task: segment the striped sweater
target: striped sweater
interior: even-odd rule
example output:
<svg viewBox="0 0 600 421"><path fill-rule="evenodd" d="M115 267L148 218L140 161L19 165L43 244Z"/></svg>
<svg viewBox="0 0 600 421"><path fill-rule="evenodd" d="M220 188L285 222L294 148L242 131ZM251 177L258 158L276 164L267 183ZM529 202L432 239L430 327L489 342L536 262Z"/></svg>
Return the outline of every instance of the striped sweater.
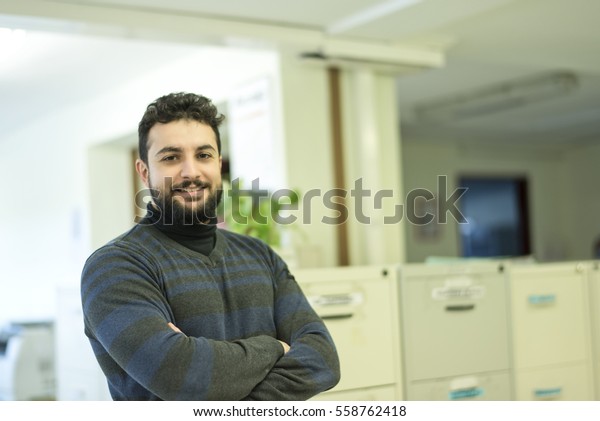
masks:
<svg viewBox="0 0 600 421"><path fill-rule="evenodd" d="M218 229L215 247L208 257L193 251L172 240L153 226L137 225L126 233L99 249L88 258L82 273L81 290L85 329L96 357L107 379L114 400L304 400L332 387L339 381L339 362L332 339L323 323L310 306L285 264L269 247L259 240ZM286 355L277 338L292 346ZM167 326L170 321L184 333L177 333Z"/></svg>

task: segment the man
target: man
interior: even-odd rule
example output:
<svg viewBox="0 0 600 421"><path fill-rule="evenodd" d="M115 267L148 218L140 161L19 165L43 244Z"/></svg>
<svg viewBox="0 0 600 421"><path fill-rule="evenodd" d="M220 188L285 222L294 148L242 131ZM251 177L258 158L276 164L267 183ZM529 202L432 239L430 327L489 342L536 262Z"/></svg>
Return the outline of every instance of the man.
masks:
<svg viewBox="0 0 600 421"><path fill-rule="evenodd" d="M283 261L266 244L256 239L216 228L216 210L221 196L221 145L218 127L223 119L209 99L194 94L178 93L164 96L149 105L139 125L139 157L135 168L152 195L146 217L130 230L93 253L83 268L81 289L86 333L107 380L114 400L304 400L332 387L339 381L339 363L334 344L324 324L312 309Z"/></svg>

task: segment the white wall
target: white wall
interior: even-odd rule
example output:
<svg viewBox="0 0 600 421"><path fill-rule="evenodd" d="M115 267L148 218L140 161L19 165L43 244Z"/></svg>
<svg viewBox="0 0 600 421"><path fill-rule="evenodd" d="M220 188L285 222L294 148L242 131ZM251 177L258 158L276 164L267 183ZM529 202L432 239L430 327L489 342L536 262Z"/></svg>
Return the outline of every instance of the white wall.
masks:
<svg viewBox="0 0 600 421"><path fill-rule="evenodd" d="M321 223L322 216L331 216L332 212L327 210L322 204L323 193L334 187L333 174L333 160L331 146L331 134L328 84L326 70L321 67L301 65L295 55L283 53L280 66L283 131L286 142L285 152L287 167L287 177L290 188L300 192L301 199L310 209L310 223L302 223L309 216L302 212L303 204L301 203L299 211L294 213L300 223L299 228L304 234L302 244L306 251L312 251L313 266L334 266L337 262L337 247L334 226ZM307 202L307 192L314 189L321 190L321 195Z"/></svg>
<svg viewBox="0 0 600 421"><path fill-rule="evenodd" d="M51 131L42 130L36 133L31 129L21 134L3 139L3 152L0 156L0 172L3 183L3 204L0 208L0 257L2 272L0 276L3 292L0 299L0 321L8 319L24 320L51 317L53 313L55 290L56 285L67 280L77 278L86 244L84 227L85 209L77 191L85 175L81 170L81 149L61 138L61 127L56 127Z"/></svg>
<svg viewBox="0 0 600 421"><path fill-rule="evenodd" d="M541 147L482 144L478 146L474 142L466 144L448 140L434 139L420 140L403 138L403 168L406 192L416 188L425 188L437 193L437 175L444 175L448 177L448 195L454 190L459 177L463 175L491 175L526 176L529 182L529 205L533 255L541 261L581 258L590 258L589 252L585 257L580 250L576 251L575 243L582 243L572 230L569 218L577 218L578 205L570 199L570 189L575 189L579 181L568 175L573 167L579 167L581 171L586 172L580 157L587 156L587 151L568 159L566 153ZM460 256L458 224L450 217L448 223L440 226L439 238L431 240L418 240L415 235L415 227L408 225L406 233L407 262L423 261L427 256Z"/></svg>
<svg viewBox="0 0 600 421"><path fill-rule="evenodd" d="M567 188L562 199L569 204L565 217L565 223L568 229L569 247L570 254L575 258L581 259L592 257L593 246L600 237L600 145L598 141L597 144L591 144L574 148L565 154L566 166L567 166L566 177Z"/></svg>

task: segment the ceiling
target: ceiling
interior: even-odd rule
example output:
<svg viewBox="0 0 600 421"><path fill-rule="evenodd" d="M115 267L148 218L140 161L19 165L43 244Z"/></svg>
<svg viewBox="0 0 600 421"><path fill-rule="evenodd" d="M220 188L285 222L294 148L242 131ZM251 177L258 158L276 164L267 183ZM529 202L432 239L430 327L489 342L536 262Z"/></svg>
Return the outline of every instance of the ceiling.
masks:
<svg viewBox="0 0 600 421"><path fill-rule="evenodd" d="M426 51L443 51L445 66L398 77L397 92L404 137L436 139L442 136L474 141L523 142L559 147L600 140L600 28L595 24L600 12L600 0L388 0L222 0L20 0L0 0L0 28L29 29L26 39L14 31L0 30L0 132L18 130L41 110L72 106L92 95L102 95L107 89L134 79L140 73L168 61L184 57L204 42L215 43L214 36L195 43L156 42L161 37L103 29L92 34L77 22L87 9L99 16L104 11L118 23L119 16L132 12L177 16L192 16L216 21L284 29L387 46L414 46ZM497 84L558 70L573 72L577 78L577 88L567 95L536 103L467 118L433 121L418 118L414 110L424 104L456 96L463 96Z"/></svg>

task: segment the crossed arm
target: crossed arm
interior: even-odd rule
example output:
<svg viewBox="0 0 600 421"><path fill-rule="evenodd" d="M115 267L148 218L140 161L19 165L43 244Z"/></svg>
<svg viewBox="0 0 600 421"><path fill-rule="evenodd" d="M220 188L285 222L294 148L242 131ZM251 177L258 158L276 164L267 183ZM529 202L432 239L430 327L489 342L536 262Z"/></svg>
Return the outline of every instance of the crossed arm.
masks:
<svg viewBox="0 0 600 421"><path fill-rule="evenodd" d="M282 346L284 351L284 355L290 350L290 346L286 343L284 341L278 340ZM166 324L175 332L183 334L183 332L172 323L170 322Z"/></svg>
<svg viewBox="0 0 600 421"><path fill-rule="evenodd" d="M339 361L332 341L322 322L313 321L304 325L295 326L301 318L304 312L312 312L312 308L302 299L297 307L290 307L291 300L282 300L280 307L285 308L288 315L284 331L291 326L295 327L294 336L288 339L292 345L282 340L278 339L283 349L283 354L265 376L243 400L304 400L332 387L339 381ZM169 328L178 333L183 334L174 324L168 323ZM292 279L288 280L294 291L298 287Z"/></svg>
<svg viewBox="0 0 600 421"><path fill-rule="evenodd" d="M174 319L168 300L147 269L127 253L121 253L118 260L127 264L113 265L107 270L97 269L108 266L99 262L84 273L82 287L86 329L101 365L118 399L131 399L200 400L204 399L227 400L251 399L260 400L299 400L306 399L335 385L339 378L339 365L333 344L325 327L310 307L293 279L283 274L278 286L274 311L277 329L276 335L260 335L232 341L215 340L204 337L191 337L184 334L173 324Z"/></svg>

